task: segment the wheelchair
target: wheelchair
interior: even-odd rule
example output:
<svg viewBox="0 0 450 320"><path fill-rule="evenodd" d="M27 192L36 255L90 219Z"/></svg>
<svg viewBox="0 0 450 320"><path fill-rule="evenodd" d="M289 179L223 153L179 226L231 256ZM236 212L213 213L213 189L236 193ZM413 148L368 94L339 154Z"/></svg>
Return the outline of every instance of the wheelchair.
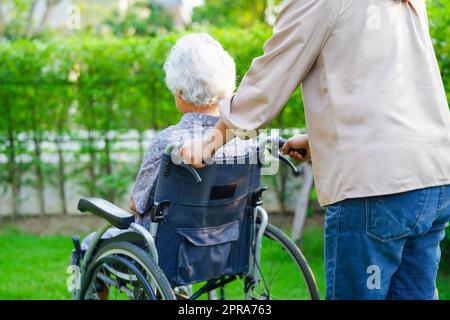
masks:
<svg viewBox="0 0 450 320"><path fill-rule="evenodd" d="M278 152L278 148L285 142L280 139L268 137L261 143L254 153L228 160L224 163L213 163L199 170L181 163L175 163L171 155L177 144L170 144L162 157L159 175L155 186L151 211L151 224L146 227L136 223L132 214L102 199L96 198L79 199L78 209L83 212L90 212L106 220L105 224L98 230L86 250L81 250L78 237L73 237L75 248L72 253L72 264L77 266L79 271L74 280L73 298L82 300L111 299L151 300L198 299L266 300L271 299L293 300L306 299L320 299L314 276L304 256L292 240L276 227L268 223L268 215L262 206L262 193L267 189L260 186L261 169L267 164L267 157L275 153L296 172L296 167L289 159ZM122 233L112 238L102 239L102 235L111 227L122 229ZM268 145L272 145L268 154Z"/></svg>

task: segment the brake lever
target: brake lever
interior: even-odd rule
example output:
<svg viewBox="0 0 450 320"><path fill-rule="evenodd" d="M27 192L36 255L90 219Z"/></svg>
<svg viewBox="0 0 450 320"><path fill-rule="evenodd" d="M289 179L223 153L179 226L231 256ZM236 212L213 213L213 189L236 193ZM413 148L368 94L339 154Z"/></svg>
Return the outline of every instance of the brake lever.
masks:
<svg viewBox="0 0 450 320"><path fill-rule="evenodd" d="M300 175L300 171L298 169L292 161L290 161L288 157L284 155L279 152L278 153L278 157L283 161L290 167L293 172L294 177L295 176L299 176Z"/></svg>
<svg viewBox="0 0 450 320"><path fill-rule="evenodd" d="M179 166L183 167L189 171L194 178L197 184L203 183L202 182L202 180L200 176L196 170L191 166L183 163L182 163L178 165L181 165Z"/></svg>

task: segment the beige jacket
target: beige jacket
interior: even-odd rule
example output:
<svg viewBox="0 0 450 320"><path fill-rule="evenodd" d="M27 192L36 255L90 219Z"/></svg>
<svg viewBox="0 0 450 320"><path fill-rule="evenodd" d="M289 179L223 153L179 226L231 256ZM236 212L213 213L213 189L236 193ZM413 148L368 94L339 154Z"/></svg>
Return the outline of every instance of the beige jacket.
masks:
<svg viewBox="0 0 450 320"><path fill-rule="evenodd" d="M328 205L345 199L398 193L426 187L450 184L450 111L429 34L425 4L423 0L411 0L411 5L401 1L385 0L290 0L285 4L276 23L273 36L264 46L264 55L254 60L234 98L221 102L221 116L228 127L249 130L264 127L280 112L293 92L302 84L304 104L315 181L321 205Z"/></svg>

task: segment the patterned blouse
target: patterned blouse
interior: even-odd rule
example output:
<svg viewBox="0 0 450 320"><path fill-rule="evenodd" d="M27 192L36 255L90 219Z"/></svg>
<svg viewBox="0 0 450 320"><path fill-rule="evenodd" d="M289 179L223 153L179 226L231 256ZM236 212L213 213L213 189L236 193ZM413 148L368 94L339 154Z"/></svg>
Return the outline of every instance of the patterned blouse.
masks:
<svg viewBox="0 0 450 320"><path fill-rule="evenodd" d="M220 117L201 113L185 113L178 124L169 127L159 133L151 142L147 150L142 163L133 188L132 194L138 213L143 214L147 208L151 190L158 174L162 155L167 145L174 142L182 142L192 138L199 137L215 126ZM244 141L235 139L217 152L216 156L222 157L237 156L244 155L252 149L251 141Z"/></svg>

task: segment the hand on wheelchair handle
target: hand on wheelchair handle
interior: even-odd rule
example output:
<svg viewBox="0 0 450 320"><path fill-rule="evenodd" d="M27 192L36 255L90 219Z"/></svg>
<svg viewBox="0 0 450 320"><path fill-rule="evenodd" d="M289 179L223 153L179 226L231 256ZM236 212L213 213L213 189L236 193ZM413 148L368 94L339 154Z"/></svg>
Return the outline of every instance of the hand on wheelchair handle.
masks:
<svg viewBox="0 0 450 320"><path fill-rule="evenodd" d="M180 158L186 166L190 166L196 169L200 169L205 167L208 163L208 159L212 157L214 153L209 147L206 142L204 142L203 138L197 138L195 139L187 140L180 146L179 151L179 156Z"/></svg>
<svg viewBox="0 0 450 320"><path fill-rule="evenodd" d="M308 150L309 148L307 135L296 135L289 139L279 138L279 147L284 154L289 154L293 158L300 161L305 161L310 160L310 154ZM302 146L298 149L297 146Z"/></svg>

